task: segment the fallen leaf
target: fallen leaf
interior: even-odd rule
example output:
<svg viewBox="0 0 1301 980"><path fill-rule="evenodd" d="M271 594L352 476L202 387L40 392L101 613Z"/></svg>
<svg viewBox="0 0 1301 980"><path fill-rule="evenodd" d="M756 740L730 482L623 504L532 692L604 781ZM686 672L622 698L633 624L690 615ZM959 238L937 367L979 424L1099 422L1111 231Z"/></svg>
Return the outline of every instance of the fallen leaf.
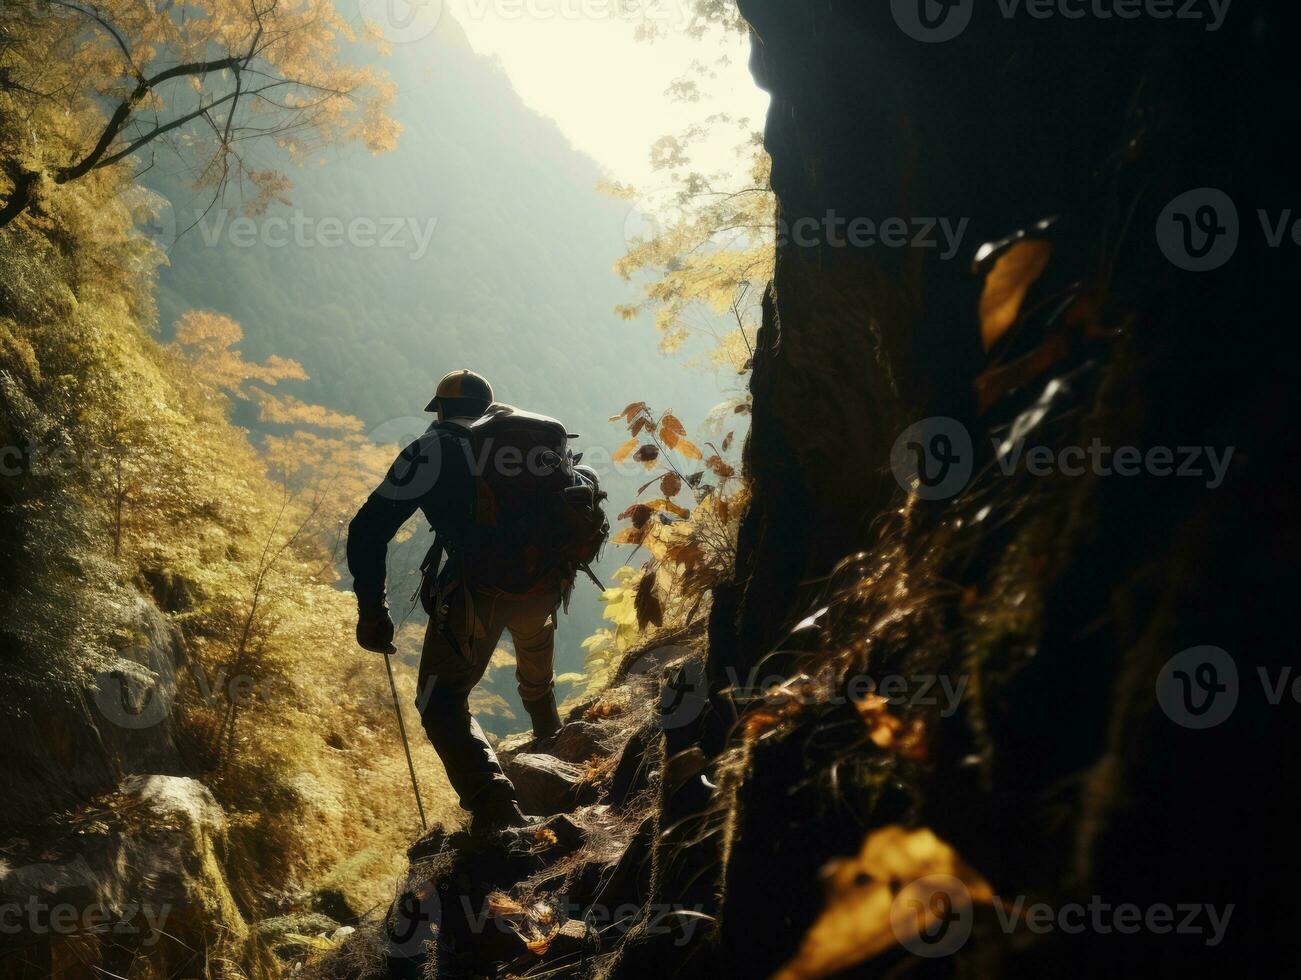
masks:
<svg viewBox="0 0 1301 980"><path fill-rule="evenodd" d="M1044 272L1052 253L1052 243L1038 239L1025 239L1015 243L998 259L986 277L980 304L981 338L985 351L989 352L997 342L1017 320L1028 291Z"/></svg>
<svg viewBox="0 0 1301 980"><path fill-rule="evenodd" d="M929 930L938 923L936 905L926 899L943 894L943 908L949 915L965 913L975 902L988 903L994 898L988 882L961 860L956 851L927 828L911 829L894 825L869 833L858 856L834 861L824 869L827 897L823 911L806 934L796 955L774 974L774 980L817 980L843 971Z"/></svg>

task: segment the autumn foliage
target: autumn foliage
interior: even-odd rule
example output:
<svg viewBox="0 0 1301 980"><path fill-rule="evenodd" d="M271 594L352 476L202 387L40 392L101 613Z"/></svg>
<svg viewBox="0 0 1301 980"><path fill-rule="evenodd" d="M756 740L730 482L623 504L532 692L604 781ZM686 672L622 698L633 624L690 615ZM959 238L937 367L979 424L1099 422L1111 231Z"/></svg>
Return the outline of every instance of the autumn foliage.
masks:
<svg viewBox="0 0 1301 980"><path fill-rule="evenodd" d="M747 494L734 466L725 459L735 440L735 431L728 431L717 444L705 442L703 448L688 438L685 426L671 411L657 415L645 402L632 403L610 421L625 425L630 437L614 452L614 462L637 461L651 474L638 491L638 500L617 516L624 524L611 539L614 544L634 547L633 555L645 552L648 556L639 569L627 565L618 571L616 584L604 592L605 617L614 623L586 640L588 677L597 685L606 678L617 661L647 630L688 626L706 611L710 590L731 568L735 555L735 532ZM743 402L733 409L734 416L749 411Z"/></svg>

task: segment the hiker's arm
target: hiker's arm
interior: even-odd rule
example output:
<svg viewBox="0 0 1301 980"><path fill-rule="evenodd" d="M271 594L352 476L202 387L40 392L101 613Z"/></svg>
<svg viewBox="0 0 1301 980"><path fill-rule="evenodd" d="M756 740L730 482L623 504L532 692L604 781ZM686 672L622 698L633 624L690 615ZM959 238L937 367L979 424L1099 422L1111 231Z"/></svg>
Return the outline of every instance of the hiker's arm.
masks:
<svg viewBox="0 0 1301 980"><path fill-rule="evenodd" d="M386 498L380 489L372 493L349 524L346 553L348 568L353 578L353 588L361 609L377 607L384 604L386 593L387 546L397 532L416 509L416 503Z"/></svg>
<svg viewBox="0 0 1301 980"><path fill-rule="evenodd" d="M436 451L437 440L423 437L404 450L389 470L383 482L370 496L350 523L346 551L348 568L353 578L353 589L363 612L381 607L385 603L387 546L400 528L432 492L438 476L439 462Z"/></svg>

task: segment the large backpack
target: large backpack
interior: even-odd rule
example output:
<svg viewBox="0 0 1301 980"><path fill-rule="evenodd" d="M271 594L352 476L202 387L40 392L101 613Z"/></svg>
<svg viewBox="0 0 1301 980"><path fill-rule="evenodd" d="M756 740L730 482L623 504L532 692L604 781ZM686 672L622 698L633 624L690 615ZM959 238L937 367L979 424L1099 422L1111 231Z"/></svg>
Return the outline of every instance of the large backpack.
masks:
<svg viewBox="0 0 1301 980"><path fill-rule="evenodd" d="M459 543L459 558L466 581L475 586L488 586L510 594L524 594L554 585L571 585L580 569L591 576L590 563L597 558L610 530L601 503L607 495L599 490L594 471L577 465L579 458L569 451L567 429L557 420L495 403L485 415L470 425L465 443L474 484L474 501L471 521Z"/></svg>

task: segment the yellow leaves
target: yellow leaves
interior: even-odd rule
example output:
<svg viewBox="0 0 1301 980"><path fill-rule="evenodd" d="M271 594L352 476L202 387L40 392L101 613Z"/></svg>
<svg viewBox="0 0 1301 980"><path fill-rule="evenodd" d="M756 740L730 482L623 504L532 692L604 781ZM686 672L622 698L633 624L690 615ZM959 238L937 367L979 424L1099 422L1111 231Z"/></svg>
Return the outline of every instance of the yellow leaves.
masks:
<svg viewBox="0 0 1301 980"><path fill-rule="evenodd" d="M880 748L892 751L910 760L921 761L926 757L925 727L918 717L905 722L891 711L888 699L876 694L870 694L854 703L868 730L869 738Z"/></svg>
<svg viewBox="0 0 1301 980"><path fill-rule="evenodd" d="M612 455L612 461L616 463L624 462L637 447L639 442L637 438L633 437L621 445Z"/></svg>
<svg viewBox="0 0 1301 980"><path fill-rule="evenodd" d="M680 438L677 442L674 449L688 459L697 460L702 459L702 454L699 448L695 444L684 438Z"/></svg>
<svg viewBox="0 0 1301 980"><path fill-rule="evenodd" d="M628 566L624 566L615 573L616 580L619 584L603 592L601 597L605 605L604 617L619 626L636 626L637 618L635 605L636 589L632 585L632 581L638 578L640 573Z"/></svg>
<svg viewBox="0 0 1301 980"><path fill-rule="evenodd" d="M968 915L974 903L991 903L993 892L984 878L964 863L954 849L928 829L909 829L894 825L869 833L857 857L833 861L824 869L827 897L823 911L806 934L796 955L774 975L774 980L817 980L846 970L901 943L908 947L946 926L945 917Z"/></svg>
<svg viewBox="0 0 1301 980"><path fill-rule="evenodd" d="M981 338L987 353L1016 321L1027 293L1046 268L1052 253L1052 243L1037 239L1023 239L1010 246L1004 254L998 258L986 278L980 304Z"/></svg>
<svg viewBox="0 0 1301 980"><path fill-rule="evenodd" d="M611 544L622 545L640 545L644 543L645 535L645 531L634 527L620 529L611 539Z"/></svg>
<svg viewBox="0 0 1301 980"><path fill-rule="evenodd" d="M261 364L244 360L241 352L231 349L244 338L242 328L230 317L210 311L190 310L179 317L174 346L193 366L199 378L215 388L243 397L245 384L251 380L272 386L283 380L307 380L307 374L298 362L273 355Z"/></svg>
<svg viewBox="0 0 1301 980"><path fill-rule="evenodd" d="M364 428L363 422L355 417L333 411L323 406L306 403L289 395L272 393L256 389L252 396L259 406L259 419L264 422L283 425L305 425L317 428L350 433L361 433Z"/></svg>
<svg viewBox="0 0 1301 980"><path fill-rule="evenodd" d="M690 512L685 508L678 505L667 499L656 499L648 502L644 505L653 511L666 511L684 519L690 517Z"/></svg>

